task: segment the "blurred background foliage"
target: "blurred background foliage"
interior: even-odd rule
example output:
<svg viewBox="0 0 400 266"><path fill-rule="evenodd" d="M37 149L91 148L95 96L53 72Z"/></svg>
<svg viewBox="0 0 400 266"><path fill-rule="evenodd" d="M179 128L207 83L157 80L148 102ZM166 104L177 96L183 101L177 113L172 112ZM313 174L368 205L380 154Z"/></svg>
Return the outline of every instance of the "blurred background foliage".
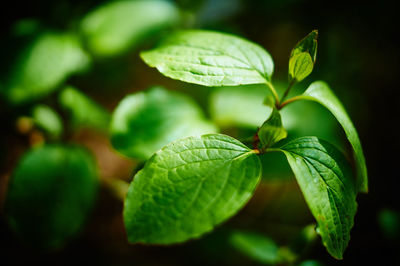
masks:
<svg viewBox="0 0 400 266"><path fill-rule="evenodd" d="M383 265L393 265L399 248L399 202L397 196L398 172L394 155L399 146L395 126L397 78L399 57L395 9L392 2L289 0L179 0L113 1L91 0L77 1L55 0L8 4L1 19L0 66L0 205L1 211L0 244L0 265L17 265L34 262L56 265L71 265L78 261L95 265L248 265L293 263L300 265L357 265L376 261ZM174 29L197 28L217 30L240 35L263 46L273 57L275 64L273 80L280 93L285 88L289 54L295 43L313 29L318 29L320 34L316 67L311 75L292 90L293 95L301 93L313 79L325 80L343 102L355 124L364 147L370 179L370 193L358 197L359 206L349 246L342 261L336 261L327 254L315 235L313 220L284 157L274 154L263 155L263 180L254 197L238 215L201 239L170 247L156 246L128 245L122 221L122 204L118 192L124 185L115 181L129 181L150 154L171 140L196 133L221 132L234 136L247 143L257 128L268 116L271 110L262 104L267 92L263 85L222 88L207 88L168 79L144 64L138 56L139 51L153 47ZM283 109L282 118L291 138L306 135L316 135L334 143L344 151L350 149L337 123L329 113L315 103L300 102ZM41 202L57 201L59 213L51 206L43 209L49 219L43 222L40 215L21 219L46 227L46 223L54 225L54 235L44 245L54 242L50 251L38 250L39 242L29 244L29 240L37 239L39 232L23 232L8 218L20 215L7 209L33 208ZM65 184L65 193L51 193L27 206L12 199L19 193L31 199L34 192L58 191L60 184ZM71 172L86 186L80 190L64 178ZM83 208L63 205L72 195L81 195L78 206L94 206ZM75 224L62 225L68 217L76 217ZM125 148L135 142L135 151ZM22 191L17 189L20 183L27 186ZM99 185L92 181L98 174Z"/></svg>

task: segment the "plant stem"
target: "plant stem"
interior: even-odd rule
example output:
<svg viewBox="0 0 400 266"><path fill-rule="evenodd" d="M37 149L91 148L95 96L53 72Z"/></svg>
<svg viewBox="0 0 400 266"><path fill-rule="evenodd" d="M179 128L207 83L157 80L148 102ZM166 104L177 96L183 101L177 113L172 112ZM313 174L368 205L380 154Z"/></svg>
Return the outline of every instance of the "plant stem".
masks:
<svg viewBox="0 0 400 266"><path fill-rule="evenodd" d="M279 109L279 110L286 106L287 105L291 103L296 101L301 100L307 99L307 97L302 95L298 95L298 96L293 97L281 103L283 104L280 104Z"/></svg>
<svg viewBox="0 0 400 266"><path fill-rule="evenodd" d="M266 84L269 88L273 95L275 99L275 103L277 107L278 106L280 105L279 97L272 83L268 81L267 80Z"/></svg>
<svg viewBox="0 0 400 266"><path fill-rule="evenodd" d="M265 152L267 153L270 152L281 152L282 150L278 148L269 148L268 149L267 148Z"/></svg>
<svg viewBox="0 0 400 266"><path fill-rule="evenodd" d="M287 96L290 90L293 86L295 84L296 80L294 77L289 84L280 101L281 102L285 101L284 100Z"/></svg>

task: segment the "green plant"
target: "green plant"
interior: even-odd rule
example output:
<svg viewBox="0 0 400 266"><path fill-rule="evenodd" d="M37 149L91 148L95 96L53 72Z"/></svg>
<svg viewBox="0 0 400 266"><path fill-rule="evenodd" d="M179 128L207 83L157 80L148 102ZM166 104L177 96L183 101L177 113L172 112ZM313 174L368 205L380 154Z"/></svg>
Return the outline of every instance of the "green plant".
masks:
<svg viewBox="0 0 400 266"><path fill-rule="evenodd" d="M156 67L165 76L187 82L208 86L233 86L247 84L266 84L272 93L272 97L266 93L266 104L272 108L270 115L255 134L252 149L230 136L219 134L211 134L180 139L165 146L151 157L137 174L131 184L125 200L124 219L129 241L133 243L167 244L176 243L201 236L232 216L249 200L261 177L261 164L258 157L267 152L283 152L289 162L311 211L317 222L317 230L329 253L337 259L341 259L350 238L350 233L357 207L356 196L358 191L367 192L367 176L365 162L360 142L355 129L342 105L325 83L320 81L313 82L303 94L285 100L291 87L308 76L312 71L316 59L317 43L317 31L313 31L296 45L291 53L289 63L289 86L280 99L272 84L273 63L269 54L260 46L235 36L216 32L197 30L190 30L176 33L166 39L158 48L140 53L143 60L152 67ZM344 155L333 145L316 137L301 137L282 145L279 142L287 137L287 133L282 124L280 110L289 104L299 100L316 101L328 109L341 124L354 151L358 175L357 179L353 178L351 169Z"/></svg>
<svg viewBox="0 0 400 266"><path fill-rule="evenodd" d="M263 175L274 171L273 166L264 163L265 157L285 156L296 178L317 225L306 226L300 233L296 242L289 247L280 246L271 239L258 233L235 230L228 238L231 245L251 258L268 264L290 264L299 261L300 253L315 239L318 232L329 253L340 260L349 241L357 206L356 197L358 192L367 192L368 186L366 165L358 135L344 108L325 82L315 81L302 93L289 97L299 83L312 73L316 59L318 33L314 30L294 47L290 55L286 90L278 94L279 83L272 83L274 64L268 52L258 45L233 35L203 30L188 30L174 31L155 49L140 53L143 61L169 78L194 84L220 88L210 88L210 120L197 102L187 95L157 86L125 96L111 114L76 87L65 84L70 76L88 70L95 64L104 64L140 45L155 33L169 29L184 21L185 14L170 1L146 0L109 2L87 14L77 25L77 32L38 31L39 24L28 20L28 29L39 32L18 58L0 92L8 106L16 113L24 131L37 130L43 133L44 139L23 156L14 170L9 184L5 207L7 220L18 236L35 247L46 250L59 248L80 231L96 200L99 179L124 201L124 221L129 243L172 244L200 237L236 214L251 198ZM130 185L116 178L112 181L101 179L93 154L77 145L70 145L71 136L82 127L88 127L108 136L112 146L121 155L137 162L135 175ZM312 123L299 124L298 115L316 116L319 123L326 123L324 113L290 103L302 101L315 102L326 108L337 120L342 127L353 150L355 160L350 160L334 145L312 136L296 138ZM237 134L219 134L220 130L234 125ZM325 131L323 135L335 135L327 123L321 126ZM354 161L357 177L354 177L349 161ZM306 261L304 265L318 265L313 261ZM191 90L200 89L192 85Z"/></svg>

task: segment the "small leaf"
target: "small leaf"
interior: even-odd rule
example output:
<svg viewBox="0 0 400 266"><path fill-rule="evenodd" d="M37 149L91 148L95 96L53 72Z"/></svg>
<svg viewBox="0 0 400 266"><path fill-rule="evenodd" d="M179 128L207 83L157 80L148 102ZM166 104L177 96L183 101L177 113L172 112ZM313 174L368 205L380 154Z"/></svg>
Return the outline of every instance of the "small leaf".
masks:
<svg viewBox="0 0 400 266"><path fill-rule="evenodd" d="M37 248L46 250L58 248L80 231L95 201L98 185L96 165L91 155L85 150L73 146L47 145L28 151L20 161L11 178L6 200L6 215L10 225L22 240Z"/></svg>
<svg viewBox="0 0 400 266"><path fill-rule="evenodd" d="M313 67L313 62L311 57L309 53L305 52L301 53L299 53L290 58L289 65L289 79L291 80L295 80L298 82L302 81L305 78L312 73Z"/></svg>
<svg viewBox="0 0 400 266"><path fill-rule="evenodd" d="M340 152L332 145L315 137L303 137L292 141L285 145L281 148L286 156L299 184L308 205L319 226L317 232L321 235L323 243L331 255L337 259L341 259L350 239L350 231L353 226L355 213L357 208L356 197L356 190L354 185L350 168L342 153Z"/></svg>
<svg viewBox="0 0 400 266"><path fill-rule="evenodd" d="M263 48L258 45L236 36L224 33L201 30L189 30L178 32L172 35L159 47L153 50L142 52L141 56L144 61L152 67L156 67L161 73L168 77L186 82L209 86L235 86L245 84L252 84L265 83L270 81L273 70L273 62L270 55Z"/></svg>
<svg viewBox="0 0 400 266"><path fill-rule="evenodd" d="M262 149L265 149L271 146L281 140L287 137L287 132L283 126L282 123L281 116L278 110L274 109L273 110L269 118L263 123L258 132L258 136L260 140L262 147Z"/></svg>
<svg viewBox="0 0 400 266"><path fill-rule="evenodd" d="M314 30L296 44L296 46L292 49L290 57L291 58L298 54L305 52L309 54L312 60L313 64L314 64L316 60L317 48L318 31Z"/></svg>
<svg viewBox="0 0 400 266"><path fill-rule="evenodd" d="M201 135L207 133L213 133L217 131L214 125L205 119L202 111L193 100L184 95L175 92L171 92L159 87L155 87L146 92L140 92L126 96L120 103L115 110L112 116L111 126L110 130L111 134L111 141L114 148L123 154L129 157L146 160L155 152L170 142L185 137L195 135Z"/></svg>
<svg viewBox="0 0 400 266"><path fill-rule="evenodd" d="M61 107L69 113L71 117L71 121L74 127L78 127L80 126L87 127L85 126L93 127L98 129L107 130L109 125L110 119L110 115L108 111L78 90L68 85L59 95L59 100Z"/></svg>
<svg viewBox="0 0 400 266"><path fill-rule="evenodd" d="M255 233L247 232L242 232L238 231L231 234L229 241L238 250L244 254L257 261L262 263L275 265L283 262L279 252L279 246L271 239L265 236L260 235Z"/></svg>
<svg viewBox="0 0 400 266"><path fill-rule="evenodd" d="M80 45L78 38L74 35L69 34L51 33L45 33L38 36L36 40L22 53L19 59L16 63L13 69L5 91L6 96L9 101L14 104L18 104L39 99L54 91L63 82L72 74L79 72L88 68L89 64L89 57Z"/></svg>
<svg viewBox="0 0 400 266"><path fill-rule="evenodd" d="M254 152L238 141L228 136L219 134L212 134L199 137L189 137L169 144L152 156L147 162L142 170L138 172L130 186L124 205L124 221L129 241L133 243L169 244L182 242L192 238L196 238L210 231L217 225L223 222L238 212L251 197L260 179L261 173L260 161Z"/></svg>
<svg viewBox="0 0 400 266"><path fill-rule="evenodd" d="M46 105L36 105L33 110L32 115L35 124L46 132L51 136L55 138L58 138L63 132L63 127L62 120L59 114L54 110L48 106Z"/></svg>
<svg viewBox="0 0 400 266"><path fill-rule="evenodd" d="M210 95L210 113L213 120L219 125L223 127L237 126L255 129L261 125L269 115L273 109L268 106L263 105L263 100L266 94L268 94L268 89L265 85L259 84L261 85L246 85L231 87L225 87L215 88Z"/></svg>
<svg viewBox="0 0 400 266"><path fill-rule="evenodd" d="M81 22L81 30L88 43L89 48L95 55L103 57L117 55L123 53L136 46L142 41L152 34L175 25L179 20L179 11L172 2L159 0L139 0L137 1L115 1L104 5L96 9L87 15Z"/></svg>
<svg viewBox="0 0 400 266"><path fill-rule="evenodd" d="M331 90L327 84L321 81L317 81L312 83L309 87L304 93L302 97L304 99L314 101L319 103L323 106L327 108L336 118L339 122L343 128L350 143L353 148L355 156L356 164L358 175L357 181L359 190L363 192L368 192L368 178L367 171L364 154L362 148L360 140L357 132L343 105Z"/></svg>

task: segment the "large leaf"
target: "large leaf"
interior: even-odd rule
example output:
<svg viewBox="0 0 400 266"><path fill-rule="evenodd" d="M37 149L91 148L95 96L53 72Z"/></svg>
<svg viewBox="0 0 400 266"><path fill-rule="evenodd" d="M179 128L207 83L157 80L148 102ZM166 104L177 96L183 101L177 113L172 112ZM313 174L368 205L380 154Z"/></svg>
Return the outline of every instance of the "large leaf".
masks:
<svg viewBox="0 0 400 266"><path fill-rule="evenodd" d="M246 84L252 84L265 83L269 81L273 72L273 62L270 55L263 48L258 45L236 36L224 33L200 30L189 30L178 32L172 35L159 47L153 50L142 52L141 56L148 65L155 67L165 76L187 82L208 86L228 86Z"/></svg>
<svg viewBox="0 0 400 266"><path fill-rule="evenodd" d="M97 191L97 172L96 165L91 155L85 150L72 146L50 145L31 150L22 158L14 172L11 179L6 201L6 213L10 225L23 240L33 246L42 249L53 249L62 245L79 231L93 206Z"/></svg>
<svg viewBox="0 0 400 266"><path fill-rule="evenodd" d="M45 96L55 90L66 78L72 74L83 70L87 68L89 63L89 57L81 48L78 38L72 34L49 33L44 33L39 36L22 54L12 70L10 78L5 91L6 96L11 103L17 104L34 100Z"/></svg>
<svg viewBox="0 0 400 266"><path fill-rule="evenodd" d="M98 56L110 56L119 54L125 52L139 43L143 40L150 34L172 26L178 22L179 18L179 13L174 4L168 1L156 0L138 0L136 1L115 1L104 5L96 9L87 15L81 22L81 29L88 42L89 49Z"/></svg>
<svg viewBox="0 0 400 266"><path fill-rule="evenodd" d="M294 173L308 205L318 224L318 228L317 232L321 235L323 243L331 255L336 258L341 260L350 238L350 231L353 225L357 206L356 199L356 189L352 177L351 170L347 162L342 153L338 151L335 147L327 142L314 137L304 137L293 140L281 148L285 154Z"/></svg>
<svg viewBox="0 0 400 266"><path fill-rule="evenodd" d="M341 102L339 100L331 90L327 84L321 81L316 81L311 84L301 97L303 99L314 101L319 103L328 109L336 118L339 122L343 128L350 143L352 145L355 156L356 163L358 175L358 186L360 191L364 192L368 192L368 180L367 169L364 155L358 134L353 124Z"/></svg>
<svg viewBox="0 0 400 266"><path fill-rule="evenodd" d="M191 137L179 140L166 146L151 157L142 170L138 172L130 186L125 202L124 213L124 221L129 241L133 243L137 242L159 244L167 244L176 243L201 236L229 218L240 210L253 194L254 190L260 179L261 171L260 161L254 152L238 141L228 136L219 134L212 134L199 137Z"/></svg>
<svg viewBox="0 0 400 266"><path fill-rule="evenodd" d="M139 159L148 159L155 152L170 142L180 138L195 135L201 135L207 133L215 133L217 130L214 125L206 120L201 110L193 100L184 95L174 92L169 92L159 87L155 87L146 92L140 92L126 96L120 103L115 110L112 117L111 126L111 140L113 147L126 156Z"/></svg>
<svg viewBox="0 0 400 266"><path fill-rule="evenodd" d="M257 128L268 118L272 110L270 107L263 105L263 100L268 93L268 89L265 85L259 84L261 85L247 85L231 87L225 87L215 88L212 92L209 105L210 107L210 113L213 119L218 125L227 127L232 126L236 126L252 128Z"/></svg>
<svg viewBox="0 0 400 266"><path fill-rule="evenodd" d="M74 88L68 85L59 95L59 100L61 107L69 113L71 122L74 127L80 127L78 126L87 127L92 127L104 130L108 130L110 119L110 115L108 111L98 104L93 100L81 92Z"/></svg>

